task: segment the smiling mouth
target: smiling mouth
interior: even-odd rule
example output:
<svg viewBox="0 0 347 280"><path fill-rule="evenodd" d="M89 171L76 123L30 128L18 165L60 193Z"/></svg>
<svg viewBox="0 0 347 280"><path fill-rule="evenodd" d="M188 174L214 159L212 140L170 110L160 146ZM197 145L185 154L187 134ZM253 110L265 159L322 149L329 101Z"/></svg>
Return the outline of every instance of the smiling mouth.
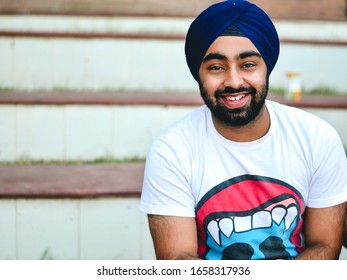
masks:
<svg viewBox="0 0 347 280"><path fill-rule="evenodd" d="M246 95L247 94L240 94L242 95L232 96L226 96L225 98L229 101L235 102L236 103L243 99Z"/></svg>
<svg viewBox="0 0 347 280"><path fill-rule="evenodd" d="M247 103L251 95L250 93L246 92L242 93L236 94L226 94L219 96L222 98L224 105L231 109L235 109L244 107Z"/></svg>

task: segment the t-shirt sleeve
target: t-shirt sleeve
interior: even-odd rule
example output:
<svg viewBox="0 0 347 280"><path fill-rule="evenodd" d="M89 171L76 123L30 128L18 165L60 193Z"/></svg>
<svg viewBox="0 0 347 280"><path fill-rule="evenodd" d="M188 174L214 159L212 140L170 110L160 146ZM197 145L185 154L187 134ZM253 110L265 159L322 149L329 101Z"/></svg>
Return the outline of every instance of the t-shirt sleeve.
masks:
<svg viewBox="0 0 347 280"><path fill-rule="evenodd" d="M347 164L346 153L337 132L333 128L328 126L327 128L323 128L322 139L316 139L317 145L316 149L320 151L315 152L318 157L314 159L314 171L310 186L308 205L308 207L316 208L327 207L342 203L347 201Z"/></svg>
<svg viewBox="0 0 347 280"><path fill-rule="evenodd" d="M176 216L191 217L195 217L195 205L194 198L191 191L191 180L189 159L189 155L184 143L177 138L160 137L153 143L147 156L145 167L143 186L140 203L140 210L146 213L151 214Z"/></svg>

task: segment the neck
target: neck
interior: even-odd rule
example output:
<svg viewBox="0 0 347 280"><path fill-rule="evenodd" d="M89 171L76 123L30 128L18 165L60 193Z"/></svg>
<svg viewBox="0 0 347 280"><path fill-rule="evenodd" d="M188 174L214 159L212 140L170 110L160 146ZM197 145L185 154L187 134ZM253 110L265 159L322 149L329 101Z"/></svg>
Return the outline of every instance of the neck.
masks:
<svg viewBox="0 0 347 280"><path fill-rule="evenodd" d="M225 138L232 141L237 142L249 142L257 140L266 135L270 127L270 116L268 110L265 105L264 105L256 118L251 122L243 126L235 126L227 124L222 122L212 115L213 124L218 132Z"/></svg>

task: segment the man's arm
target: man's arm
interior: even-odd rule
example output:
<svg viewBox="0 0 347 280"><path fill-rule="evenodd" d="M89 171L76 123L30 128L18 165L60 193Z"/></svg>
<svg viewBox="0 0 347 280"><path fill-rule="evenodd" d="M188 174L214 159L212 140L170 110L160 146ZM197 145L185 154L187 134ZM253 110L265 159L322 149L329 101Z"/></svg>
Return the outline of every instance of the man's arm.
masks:
<svg viewBox="0 0 347 280"><path fill-rule="evenodd" d="M323 208L307 208L304 217L304 228L306 249L295 259L327 260L334 259L338 259L341 250L344 221L346 214L346 202L335 206Z"/></svg>
<svg viewBox="0 0 347 280"><path fill-rule="evenodd" d="M343 245L346 249L347 247L347 214L346 212L344 226L343 241Z"/></svg>
<svg viewBox="0 0 347 280"><path fill-rule="evenodd" d="M186 259L184 260L198 259L197 247L198 249L197 240L197 232L195 219L196 218L153 215L148 215L148 219L150 230L154 245L157 260Z"/></svg>

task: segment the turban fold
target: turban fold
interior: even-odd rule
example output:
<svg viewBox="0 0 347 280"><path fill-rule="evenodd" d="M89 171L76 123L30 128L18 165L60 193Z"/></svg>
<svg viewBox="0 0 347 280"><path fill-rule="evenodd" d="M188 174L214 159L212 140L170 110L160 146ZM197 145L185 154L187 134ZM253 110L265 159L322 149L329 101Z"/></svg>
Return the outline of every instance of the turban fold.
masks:
<svg viewBox="0 0 347 280"><path fill-rule="evenodd" d="M247 38L251 40L262 56L267 66L267 75L269 76L277 61L279 54L279 40L277 32L271 20L265 12L256 5L244 0L228 0L212 5L202 12L191 24L186 37L185 48L186 60L191 73L195 80L199 82L199 68L206 53L211 44L231 25L237 27Z"/></svg>

